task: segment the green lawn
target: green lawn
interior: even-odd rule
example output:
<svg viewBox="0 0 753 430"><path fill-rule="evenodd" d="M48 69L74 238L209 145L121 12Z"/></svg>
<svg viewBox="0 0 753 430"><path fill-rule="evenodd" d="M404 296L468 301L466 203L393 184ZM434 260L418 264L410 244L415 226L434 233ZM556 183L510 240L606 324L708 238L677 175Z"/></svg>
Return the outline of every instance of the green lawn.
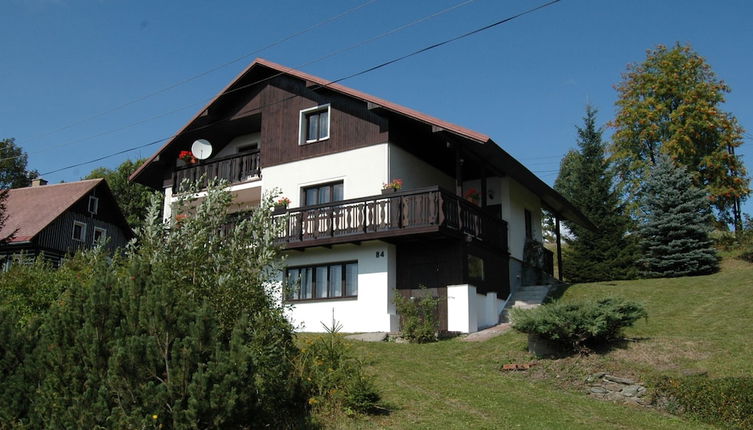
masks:
<svg viewBox="0 0 753 430"><path fill-rule="evenodd" d="M753 326L753 265L732 259L725 259L722 272L702 277L617 282L573 285L564 292L561 300L616 295L644 302L650 317L625 333L631 340L611 351L586 357L573 357L557 360L541 360L533 371L511 374L498 371L503 363L533 361L526 351L526 337L513 331L483 343L466 343L456 339L428 345L411 345L387 343L350 343L356 354L365 360L379 387L390 413L383 415L354 420L345 418L329 421L331 428L397 428L426 429L477 428L566 428L709 428L702 424L685 420L647 408L625 406L589 398L584 392L583 378L594 371L605 371L646 381L654 375L706 371L712 376L750 375L753 371L753 344L750 340L750 331Z"/></svg>

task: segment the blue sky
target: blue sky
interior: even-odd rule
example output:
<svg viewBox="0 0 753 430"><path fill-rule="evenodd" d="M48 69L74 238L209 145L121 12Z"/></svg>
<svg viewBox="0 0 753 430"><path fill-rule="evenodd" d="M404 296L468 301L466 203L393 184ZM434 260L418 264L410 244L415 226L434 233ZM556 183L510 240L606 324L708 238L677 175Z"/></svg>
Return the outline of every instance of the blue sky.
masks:
<svg viewBox="0 0 753 430"><path fill-rule="evenodd" d="M4 0L0 17L0 97L0 138L14 137L29 155L29 166L43 173L164 138L176 132L210 98L257 56L333 80L546 3L534 0L382 0L278 1ZM554 182L561 156L575 145L575 125L581 124L585 103L597 106L602 124L614 118L616 93L613 88L628 64L643 61L646 50L659 44L688 43L710 63L716 74L732 88L723 109L734 114L747 131L745 143L740 150L750 171L753 167L753 30L753 2L745 0L708 1L696 0L565 0L505 24L342 83L488 135L548 183ZM114 167L127 158L151 155L160 145L153 145L91 164L45 175L50 182L78 180L97 166ZM377 40L317 62L311 61L453 6L450 11ZM359 5L363 7L260 53L254 51ZM191 81L142 100L138 99L249 54L253 54ZM753 202L743 206L747 213L753 212Z"/></svg>

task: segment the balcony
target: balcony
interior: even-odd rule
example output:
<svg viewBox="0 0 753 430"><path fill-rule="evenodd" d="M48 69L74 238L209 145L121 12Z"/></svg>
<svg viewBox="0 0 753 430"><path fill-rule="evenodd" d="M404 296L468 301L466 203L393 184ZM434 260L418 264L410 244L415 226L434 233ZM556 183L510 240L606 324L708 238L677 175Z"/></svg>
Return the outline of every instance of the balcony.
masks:
<svg viewBox="0 0 753 430"><path fill-rule="evenodd" d="M283 233L280 239L288 249L294 249L378 239L395 240L421 234L437 234L480 241L499 250L507 251L507 226L505 222L490 215L477 206L439 187L430 187L421 189L373 196L287 210L286 214L278 217L278 222L283 223Z"/></svg>
<svg viewBox="0 0 753 430"><path fill-rule="evenodd" d="M227 180L231 184L241 183L260 176L260 160L259 151L228 156L200 162L196 164L178 168L174 174L174 183L176 187L180 185L185 178L192 182L199 182L202 188L206 187L209 181L214 178Z"/></svg>

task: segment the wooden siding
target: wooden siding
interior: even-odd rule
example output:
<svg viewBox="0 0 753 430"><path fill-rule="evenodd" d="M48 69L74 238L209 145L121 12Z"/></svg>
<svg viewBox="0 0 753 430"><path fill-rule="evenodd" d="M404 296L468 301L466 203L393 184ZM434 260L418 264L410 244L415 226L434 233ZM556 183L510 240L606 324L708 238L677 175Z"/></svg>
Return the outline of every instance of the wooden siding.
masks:
<svg viewBox="0 0 753 430"><path fill-rule="evenodd" d="M124 246L128 240L121 228L117 226L89 214L67 211L43 230L38 236L36 242L39 247L57 251L64 253L72 253L83 248L89 248L93 246L94 227L99 227L105 229L109 238L108 249L113 249ZM74 221L82 222L86 225L85 239L82 241L73 240L72 236Z"/></svg>
<svg viewBox="0 0 753 430"><path fill-rule="evenodd" d="M417 297L434 297L440 299L434 313L439 323L439 333L446 333L448 330L448 314L447 291L447 287L437 287L439 288L416 289L408 289L398 290L397 293L406 298ZM402 326L403 322L402 315L400 318L400 325Z"/></svg>
<svg viewBox="0 0 753 430"><path fill-rule="evenodd" d="M467 244L465 248L464 264L464 278L466 283L476 286L477 293L481 294L485 294L489 292L496 292L499 299L504 299L509 295L510 291L509 266L509 256L507 252L502 252L497 249L493 249L476 242ZM480 258L484 261L484 279L470 279L468 275L468 255L473 255Z"/></svg>
<svg viewBox="0 0 753 430"><path fill-rule="evenodd" d="M431 289L444 287L448 285L463 284L465 279L464 270L464 245L462 240L442 239L400 243L397 247L397 289L402 290L418 289L422 286Z"/></svg>
<svg viewBox="0 0 753 430"><path fill-rule="evenodd" d="M325 89L313 90L306 87L304 82L288 76L281 76L270 81L263 90L247 101L232 117L232 121L261 112L261 142L260 147L262 168L304 159L387 142L387 120L366 109L366 104ZM300 111L325 104L330 104L330 137L322 141L299 146L299 127Z"/></svg>
<svg viewBox="0 0 753 430"><path fill-rule="evenodd" d="M397 247L397 288L401 290L411 290L424 286L428 288L438 288L450 285L470 284L475 286L478 294L485 294L489 292L496 292L498 298L505 299L510 293L508 253L488 247L476 242L468 243L460 240L444 239L399 243ZM468 254L483 258L485 275L483 280L468 278Z"/></svg>

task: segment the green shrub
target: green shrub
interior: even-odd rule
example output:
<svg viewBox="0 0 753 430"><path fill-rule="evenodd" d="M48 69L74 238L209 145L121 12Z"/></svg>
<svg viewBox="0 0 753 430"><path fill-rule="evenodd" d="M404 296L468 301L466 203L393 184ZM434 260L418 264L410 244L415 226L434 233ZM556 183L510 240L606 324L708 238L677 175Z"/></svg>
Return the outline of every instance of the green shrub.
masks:
<svg viewBox="0 0 753 430"><path fill-rule="evenodd" d="M90 266L80 267L62 291L39 300L32 310L40 316L25 324L16 324L17 315L0 312L0 427L62 428L300 428L307 423L309 408L293 362L298 351L294 343L292 327L284 316L279 289L270 282L279 257L274 242L276 233L270 214L271 198L266 198L251 219L219 234L230 201L229 194L212 187L190 217L179 223L163 224L159 212L159 201L154 201L144 228L138 232L138 247L131 245L123 256L110 259L102 255L93 258ZM30 291L35 285L20 281L19 287Z"/></svg>
<svg viewBox="0 0 753 430"><path fill-rule="evenodd" d="M738 429L753 429L753 377L727 377L714 379L702 376L692 376L694 377L674 378L665 377L658 381L656 388L658 396L666 399L671 412L688 414L698 419L712 424L727 426Z"/></svg>
<svg viewBox="0 0 753 430"><path fill-rule="evenodd" d="M20 324L25 325L45 312L54 301L58 299L65 289L86 281L91 277L93 261L97 258L101 258L99 249L77 252L72 258L67 258L57 270L42 257L37 258L32 264L13 264L8 272L0 272L0 307L12 310L17 317Z"/></svg>
<svg viewBox="0 0 753 430"><path fill-rule="evenodd" d="M439 302L439 298L428 296L408 298L398 294L395 297L396 310L401 320L401 335L411 343L422 343L433 342L437 340L437 334L439 327L439 322L436 313ZM423 286L420 291L425 292L426 290Z"/></svg>
<svg viewBox="0 0 753 430"><path fill-rule="evenodd" d="M647 317L646 311L640 304L619 298L606 298L595 301L565 302L559 301L547 304L531 309L512 308L511 317L515 329L524 333L533 334L558 344L565 350L577 352L588 352L593 345L616 340L621 334L621 330L625 327L631 326L638 319Z"/></svg>
<svg viewBox="0 0 753 430"><path fill-rule="evenodd" d="M296 362L299 375L309 396L308 403L318 410L330 413L338 411L368 413L376 410L380 397L371 378L365 374L361 362L351 355L339 332L341 326L333 321L333 325L329 327L325 325L327 333L314 339L306 339Z"/></svg>

